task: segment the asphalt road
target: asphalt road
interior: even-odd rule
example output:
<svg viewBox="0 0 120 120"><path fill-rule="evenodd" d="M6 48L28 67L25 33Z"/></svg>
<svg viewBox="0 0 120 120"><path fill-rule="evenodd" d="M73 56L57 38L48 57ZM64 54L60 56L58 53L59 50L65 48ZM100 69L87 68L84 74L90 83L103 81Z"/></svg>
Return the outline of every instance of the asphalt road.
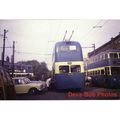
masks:
<svg viewBox="0 0 120 120"><path fill-rule="evenodd" d="M16 95L16 100L119 100L120 98L120 89L108 89L104 88L90 87L86 87L84 91L80 92L82 91L76 90L65 90L61 91L53 90L53 89L38 93L39 94L34 95L30 95L26 94Z"/></svg>

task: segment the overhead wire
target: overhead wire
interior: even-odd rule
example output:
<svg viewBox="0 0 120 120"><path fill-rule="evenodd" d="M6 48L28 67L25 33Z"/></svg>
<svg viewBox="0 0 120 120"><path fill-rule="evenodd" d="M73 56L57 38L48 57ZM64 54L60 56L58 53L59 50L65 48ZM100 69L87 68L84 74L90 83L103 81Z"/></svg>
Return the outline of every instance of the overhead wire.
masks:
<svg viewBox="0 0 120 120"><path fill-rule="evenodd" d="M103 28L104 25L108 23L107 22L110 20L106 20L101 26L100 28ZM101 29L95 29L97 30L93 32L92 35L94 34L94 35ZM87 40L89 36L87 36L86 40Z"/></svg>
<svg viewBox="0 0 120 120"><path fill-rule="evenodd" d="M15 51L16 53L21 54L25 54L38 55L52 55L48 53L48 54L35 53L31 52L24 52L20 51L22 52L18 51Z"/></svg>
<svg viewBox="0 0 120 120"><path fill-rule="evenodd" d="M83 35L82 39L86 38L94 29L94 27L92 25L92 27L88 32ZM97 23L98 24L93 25L95 26L98 26L101 22L103 20L99 20Z"/></svg>

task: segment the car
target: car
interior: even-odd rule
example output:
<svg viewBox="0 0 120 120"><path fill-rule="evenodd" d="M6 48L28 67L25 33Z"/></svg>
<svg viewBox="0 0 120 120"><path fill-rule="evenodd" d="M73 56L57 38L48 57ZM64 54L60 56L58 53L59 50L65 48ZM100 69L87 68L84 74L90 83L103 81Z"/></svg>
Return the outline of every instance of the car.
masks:
<svg viewBox="0 0 120 120"><path fill-rule="evenodd" d="M34 82L29 79L26 77L14 77L13 80L15 87L16 94L25 94L26 93L31 94L35 94L39 92L40 91L44 90L46 88L46 84L42 83L44 82L40 82L34 81Z"/></svg>
<svg viewBox="0 0 120 120"><path fill-rule="evenodd" d="M12 100L16 98L15 90L13 82L9 74L4 68L0 66L0 100Z"/></svg>
<svg viewBox="0 0 120 120"><path fill-rule="evenodd" d="M43 90L46 90L47 89L47 86L46 82L41 80L33 80L30 82L35 83L39 83L43 84L44 88L46 88L46 89Z"/></svg>

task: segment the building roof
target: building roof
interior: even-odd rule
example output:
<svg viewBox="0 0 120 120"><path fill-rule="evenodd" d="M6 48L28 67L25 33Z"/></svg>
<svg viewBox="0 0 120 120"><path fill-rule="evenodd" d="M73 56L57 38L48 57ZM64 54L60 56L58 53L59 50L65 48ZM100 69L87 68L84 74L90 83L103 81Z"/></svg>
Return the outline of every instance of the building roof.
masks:
<svg viewBox="0 0 120 120"><path fill-rule="evenodd" d="M120 33L115 37L113 39L112 37L110 41L104 44L95 50L95 53L97 53L107 46L108 45L112 43L118 39L120 38ZM88 54L89 58L90 57L94 55L94 51L90 52Z"/></svg>

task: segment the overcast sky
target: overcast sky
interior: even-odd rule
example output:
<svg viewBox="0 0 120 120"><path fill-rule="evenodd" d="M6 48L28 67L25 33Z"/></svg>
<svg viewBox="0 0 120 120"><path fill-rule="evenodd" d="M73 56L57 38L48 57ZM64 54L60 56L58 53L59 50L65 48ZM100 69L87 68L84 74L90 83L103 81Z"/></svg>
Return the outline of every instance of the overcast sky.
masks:
<svg viewBox="0 0 120 120"><path fill-rule="evenodd" d="M66 39L67 37L68 39L71 34L72 30L74 30L74 33L71 40L77 41L80 42L81 46L84 47L91 47L94 42L97 48L107 42L112 38L110 37L115 37L120 31L120 20L0 20L0 34L3 34L4 29L8 30L6 42L6 46L12 46L12 42L14 41L16 42L15 47L16 52L15 55L15 62L23 60L31 60L35 59L41 62L41 61L45 61L49 65L47 66L51 66L51 57L53 49L55 42L60 41L62 40L66 30L68 31L67 34ZM6 50L5 56L11 56L12 52L12 49L8 48ZM91 48L87 49L83 48L83 53L85 57L87 53L93 50L93 48ZM0 36L0 46L1 48L2 46L3 42L3 38L4 37ZM1 56L2 49L0 48L0 54Z"/></svg>

